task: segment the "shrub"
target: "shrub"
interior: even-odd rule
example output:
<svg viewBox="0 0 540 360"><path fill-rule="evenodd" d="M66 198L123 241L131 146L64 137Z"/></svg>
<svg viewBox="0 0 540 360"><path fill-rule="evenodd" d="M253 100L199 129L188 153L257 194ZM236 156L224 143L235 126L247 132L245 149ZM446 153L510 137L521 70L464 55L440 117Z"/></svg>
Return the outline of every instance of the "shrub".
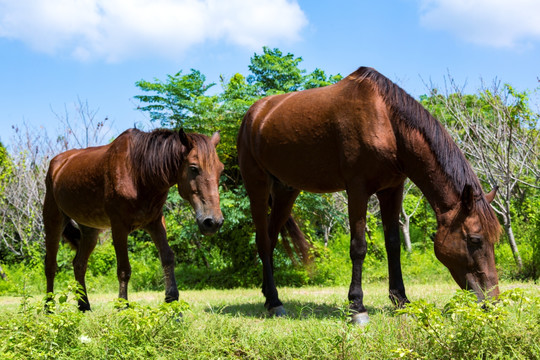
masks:
<svg viewBox="0 0 540 360"><path fill-rule="evenodd" d="M4 318L0 319L2 335L0 339L0 347L3 359L56 359L65 354L66 349L70 349L76 347L79 331L79 325L83 317L83 313L79 312L75 305L68 298L77 296L77 286L72 285L66 292L60 293L52 298L55 303L48 308L53 312L48 314L44 312L44 302L32 302L27 294L23 295L18 315L14 316L8 313L4 313Z"/></svg>
<svg viewBox="0 0 540 360"><path fill-rule="evenodd" d="M540 335L539 326L540 297L534 296L528 296L520 289L515 289L501 294L498 301L489 300L479 303L475 294L469 291L458 291L445 306L442 310L436 306L423 300L413 302L397 312L408 316L406 323L411 323L414 336L410 338L409 348L401 348L395 351L401 357L410 358L441 359L462 359L466 358L489 359L500 358L531 359L540 357L540 348L536 342Z"/></svg>

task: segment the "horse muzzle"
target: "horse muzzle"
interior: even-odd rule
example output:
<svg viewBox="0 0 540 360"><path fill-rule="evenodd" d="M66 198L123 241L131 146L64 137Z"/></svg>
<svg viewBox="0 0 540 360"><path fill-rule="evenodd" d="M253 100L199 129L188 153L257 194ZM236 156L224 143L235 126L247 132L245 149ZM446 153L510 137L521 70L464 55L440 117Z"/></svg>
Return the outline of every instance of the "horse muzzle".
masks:
<svg viewBox="0 0 540 360"><path fill-rule="evenodd" d="M466 288L474 291L478 299L478 301L482 301L487 298L497 298L499 294L498 281L497 277L494 278L485 276L486 275L475 276L470 273L466 275Z"/></svg>
<svg viewBox="0 0 540 360"><path fill-rule="evenodd" d="M207 217L201 218L197 218L197 222L199 229L200 232L204 235L212 235L216 233L221 227L224 221L224 220L223 216L217 217L213 217L209 216Z"/></svg>

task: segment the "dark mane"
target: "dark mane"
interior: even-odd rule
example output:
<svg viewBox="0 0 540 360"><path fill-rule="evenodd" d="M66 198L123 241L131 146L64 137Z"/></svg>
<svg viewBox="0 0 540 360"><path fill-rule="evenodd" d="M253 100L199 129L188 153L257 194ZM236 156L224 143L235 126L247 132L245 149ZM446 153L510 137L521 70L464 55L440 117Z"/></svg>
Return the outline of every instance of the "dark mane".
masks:
<svg viewBox="0 0 540 360"><path fill-rule="evenodd" d="M494 212L486 199L478 178L463 154L441 123L424 108L419 102L390 80L372 68L361 67L350 76L361 82L365 80L370 81L386 103L393 121L397 121L405 127L406 131L418 131L425 139L442 171L453 185L457 194L461 196L465 185L471 185L477 200L477 209L485 229L492 239L497 239L500 230L500 226Z"/></svg>
<svg viewBox="0 0 540 360"><path fill-rule="evenodd" d="M150 132L145 132L135 129L131 129L125 132L129 132L131 136L130 151L130 157L132 170L137 176L143 184L160 183L158 184L175 182L183 160L182 152L183 148L178 131L166 129L157 129ZM203 168L218 161L216 151L207 136L195 133L185 134L191 141L193 145L197 150L199 165Z"/></svg>
<svg viewBox="0 0 540 360"><path fill-rule="evenodd" d="M198 154L199 165L203 168L216 164L219 160L214 146L206 135L195 133L187 134L193 142L194 146L198 150L197 154Z"/></svg>
<svg viewBox="0 0 540 360"><path fill-rule="evenodd" d="M130 149L130 157L132 170L137 176L143 184L157 183L169 183L178 172L182 161L182 146L178 132L166 129L157 129L150 132L145 132L135 129L129 130L131 136Z"/></svg>

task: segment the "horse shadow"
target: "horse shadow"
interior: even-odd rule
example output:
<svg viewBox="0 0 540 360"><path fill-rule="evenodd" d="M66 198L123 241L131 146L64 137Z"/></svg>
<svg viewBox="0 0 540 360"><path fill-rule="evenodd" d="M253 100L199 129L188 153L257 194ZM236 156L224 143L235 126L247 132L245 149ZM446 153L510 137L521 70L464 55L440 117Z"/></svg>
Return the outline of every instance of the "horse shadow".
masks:
<svg viewBox="0 0 540 360"><path fill-rule="evenodd" d="M333 319L337 320L341 319L348 320L350 319L347 305L341 306L335 304L329 304L290 300L286 302L284 306L287 312L287 318L299 320L308 319ZM223 314L223 315L249 317L262 319L271 317L265 307L260 303L244 303L240 304L226 305L218 307L207 306L204 310L206 313ZM396 307L390 305L376 307L366 306L368 313L372 316L378 314L382 314L394 316Z"/></svg>

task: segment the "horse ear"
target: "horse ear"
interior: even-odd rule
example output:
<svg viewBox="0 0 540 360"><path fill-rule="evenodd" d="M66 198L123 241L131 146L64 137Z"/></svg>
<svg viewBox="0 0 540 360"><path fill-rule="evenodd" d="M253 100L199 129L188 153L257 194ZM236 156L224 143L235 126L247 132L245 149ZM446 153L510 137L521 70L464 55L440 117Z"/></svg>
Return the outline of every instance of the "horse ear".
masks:
<svg viewBox="0 0 540 360"><path fill-rule="evenodd" d="M216 147L220 141L220 135L219 131L216 131L212 136L210 140L213 146Z"/></svg>
<svg viewBox="0 0 540 360"><path fill-rule="evenodd" d="M486 201L487 200L490 204L494 199L495 197L499 187L497 185L487 194L485 194Z"/></svg>
<svg viewBox="0 0 540 360"><path fill-rule="evenodd" d="M179 131L180 140L183 146L184 145L187 149L188 151L192 149L193 147L193 143L192 141L184 131L182 127Z"/></svg>
<svg viewBox="0 0 540 360"><path fill-rule="evenodd" d="M461 201L462 207L470 213L474 208L475 204L474 194L474 190L470 184L466 184L464 187L461 197Z"/></svg>

